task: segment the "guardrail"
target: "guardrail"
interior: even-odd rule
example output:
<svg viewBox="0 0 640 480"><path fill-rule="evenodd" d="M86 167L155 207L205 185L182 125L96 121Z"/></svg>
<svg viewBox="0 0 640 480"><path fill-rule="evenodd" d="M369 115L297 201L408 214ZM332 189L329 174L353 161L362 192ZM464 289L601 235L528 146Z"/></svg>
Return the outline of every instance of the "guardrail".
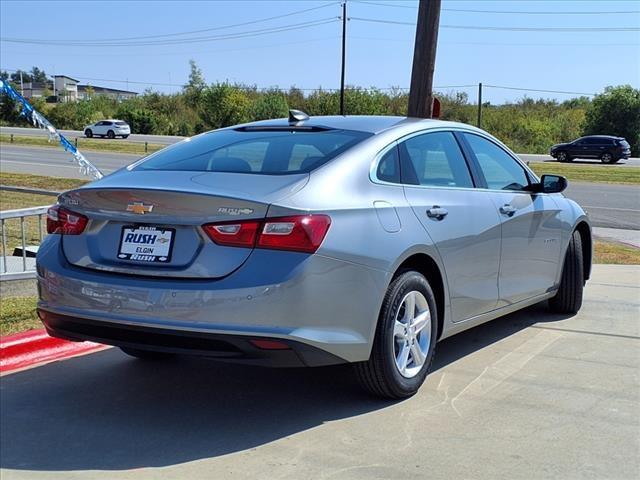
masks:
<svg viewBox="0 0 640 480"><path fill-rule="evenodd" d="M43 217L46 215L49 205L19 209L0 211L0 216L2 255L0 258L0 281L9 280L17 280L35 278L36 274L35 265L35 258L27 253L27 227L30 227L30 240L35 226L36 230L37 241L41 242L44 236L44 226ZM8 249L8 240L15 238L14 228L9 229L9 223L19 222L19 237L21 249L21 256L10 255ZM37 222L35 223L28 220L37 216Z"/></svg>

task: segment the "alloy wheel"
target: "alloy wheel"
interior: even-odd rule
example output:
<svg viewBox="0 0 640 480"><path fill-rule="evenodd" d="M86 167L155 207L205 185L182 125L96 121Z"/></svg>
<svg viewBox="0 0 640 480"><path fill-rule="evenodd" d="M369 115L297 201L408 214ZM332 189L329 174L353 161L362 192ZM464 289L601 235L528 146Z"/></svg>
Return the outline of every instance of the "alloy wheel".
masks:
<svg viewBox="0 0 640 480"><path fill-rule="evenodd" d="M394 331L393 340L396 366L400 374L406 378L412 378L420 372L426 360L430 348L432 327L431 322L431 313L426 299L422 293L414 290L407 293L404 297L397 311L394 323Z"/></svg>

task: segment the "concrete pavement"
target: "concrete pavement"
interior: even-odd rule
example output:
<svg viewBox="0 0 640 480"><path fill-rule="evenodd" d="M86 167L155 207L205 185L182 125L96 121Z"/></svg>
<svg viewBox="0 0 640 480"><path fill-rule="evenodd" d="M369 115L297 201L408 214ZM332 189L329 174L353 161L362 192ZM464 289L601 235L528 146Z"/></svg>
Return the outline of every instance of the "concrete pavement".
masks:
<svg viewBox="0 0 640 480"><path fill-rule="evenodd" d="M640 230L631 230L597 227L593 227L593 234L596 238L606 240L622 243L639 248L640 248Z"/></svg>
<svg viewBox="0 0 640 480"><path fill-rule="evenodd" d="M550 315L542 304L473 329L439 344L433 371L416 397L400 402L371 400L352 385L345 369L273 370L224 365L200 359L182 359L160 363L148 363L128 358L115 349L2 377L1 386L0 472L3 479L130 479L184 478L247 479L262 478L411 479L492 478L535 479L551 478L576 479L586 478L635 479L640 475L640 331L640 266L596 266L586 290L584 307L577 316Z"/></svg>

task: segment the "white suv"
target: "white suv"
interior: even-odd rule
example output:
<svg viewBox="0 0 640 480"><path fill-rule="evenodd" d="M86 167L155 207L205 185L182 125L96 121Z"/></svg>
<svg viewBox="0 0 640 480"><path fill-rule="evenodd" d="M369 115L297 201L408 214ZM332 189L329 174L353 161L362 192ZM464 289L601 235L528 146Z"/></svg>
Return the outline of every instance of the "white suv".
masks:
<svg viewBox="0 0 640 480"><path fill-rule="evenodd" d="M84 133L87 138L91 138L95 136L106 137L112 139L119 136L125 139L131 134L129 125L125 122L120 120L103 120L87 126L84 129Z"/></svg>

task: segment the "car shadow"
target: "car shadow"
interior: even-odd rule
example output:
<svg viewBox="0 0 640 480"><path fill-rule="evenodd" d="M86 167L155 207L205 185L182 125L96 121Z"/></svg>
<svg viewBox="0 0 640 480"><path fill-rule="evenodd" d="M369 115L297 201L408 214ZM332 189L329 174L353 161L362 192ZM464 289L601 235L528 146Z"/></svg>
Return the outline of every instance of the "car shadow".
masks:
<svg viewBox="0 0 640 480"><path fill-rule="evenodd" d="M3 377L0 381L1 416L0 449L0 468L47 471L112 470L167 466L247 450L310 429L329 421L343 419L386 408L396 403L373 398L365 394L354 383L346 366L311 369L267 369L219 363L197 358L186 358L154 363L129 358L116 348L51 364ZM439 343L433 370L440 370L455 361L537 323L568 318L548 314L544 305L538 305L475 328Z"/></svg>

